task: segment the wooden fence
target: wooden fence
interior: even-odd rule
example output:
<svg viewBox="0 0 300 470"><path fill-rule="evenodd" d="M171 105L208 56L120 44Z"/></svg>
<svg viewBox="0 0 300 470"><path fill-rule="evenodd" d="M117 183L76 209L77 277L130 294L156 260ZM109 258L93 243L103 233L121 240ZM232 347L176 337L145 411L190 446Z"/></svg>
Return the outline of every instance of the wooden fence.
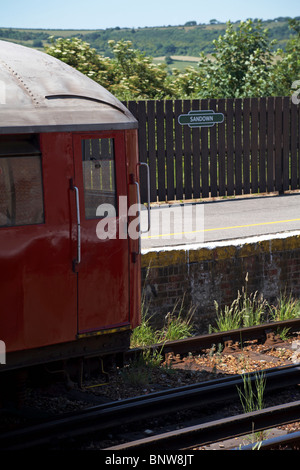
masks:
<svg viewBox="0 0 300 470"><path fill-rule="evenodd" d="M190 100L142 101L124 103L139 121L139 143L140 161L149 163L151 184L150 193L151 202L194 199L282 191L299 189L300 160L299 135L300 131L299 106L293 104L290 97L270 97L265 98ZM211 110L224 114L224 122L209 128L192 128L179 124L178 117L182 114L187 114L191 110ZM145 170L141 168L141 197L144 203L147 199Z"/></svg>

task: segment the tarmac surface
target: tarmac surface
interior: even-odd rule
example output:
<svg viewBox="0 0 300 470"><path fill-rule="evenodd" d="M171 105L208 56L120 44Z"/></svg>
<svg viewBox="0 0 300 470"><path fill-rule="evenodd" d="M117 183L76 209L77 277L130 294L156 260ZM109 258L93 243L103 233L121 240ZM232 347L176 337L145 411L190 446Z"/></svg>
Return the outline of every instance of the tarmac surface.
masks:
<svg viewBox="0 0 300 470"><path fill-rule="evenodd" d="M166 204L151 207L151 222L150 231L146 233L147 227L147 210L141 210L141 226L142 232L141 248L146 249L191 244L198 244L240 239L257 236L292 232L300 230L300 193L293 194L258 196L239 198L231 198L206 202L178 204Z"/></svg>

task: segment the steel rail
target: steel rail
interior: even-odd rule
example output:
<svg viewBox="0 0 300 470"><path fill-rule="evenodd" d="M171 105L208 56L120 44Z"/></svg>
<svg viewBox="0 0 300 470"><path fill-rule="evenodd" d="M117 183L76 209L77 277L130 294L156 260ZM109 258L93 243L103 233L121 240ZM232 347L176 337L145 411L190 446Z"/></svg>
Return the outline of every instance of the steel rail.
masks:
<svg viewBox="0 0 300 470"><path fill-rule="evenodd" d="M296 446L300 447L300 432L294 432L283 436L279 436L259 442L259 445L255 444L251 444L239 447L236 447L229 450L274 450L279 448L282 446Z"/></svg>
<svg viewBox="0 0 300 470"><path fill-rule="evenodd" d="M185 428L180 430L173 431L127 443L107 448L104 450L145 450L149 451L166 450L185 450L206 445L223 440L263 431L275 426L294 422L300 419L300 401L272 407L262 410L235 416Z"/></svg>
<svg viewBox="0 0 300 470"><path fill-rule="evenodd" d="M93 432L105 430L127 424L179 411L198 408L205 405L217 403L232 399L238 399L237 387L243 387L243 376L232 376L225 378L204 382L138 397L127 399L121 402L117 401L92 407L78 412L66 414L52 420L0 435L0 449L22 449L27 447L47 445L52 440L61 440L67 437L73 437L87 435ZM265 370L266 386L265 393L298 384L300 380L300 365L274 368ZM255 381L257 373L249 373L250 381Z"/></svg>
<svg viewBox="0 0 300 470"><path fill-rule="evenodd" d="M268 340L268 335L281 328L289 328L290 332L295 332L300 331L300 318L285 321L265 323L260 325L254 326L233 330L225 331L203 335L199 335L185 339L156 344L148 348L151 350L160 350L162 354L166 354L170 353L177 354L182 354L196 352L206 348L210 348L213 344L225 343L230 341L242 343L243 341L257 339ZM128 359L141 352L141 348L135 348L125 353L125 355ZM270 341L270 345L272 345L272 338Z"/></svg>

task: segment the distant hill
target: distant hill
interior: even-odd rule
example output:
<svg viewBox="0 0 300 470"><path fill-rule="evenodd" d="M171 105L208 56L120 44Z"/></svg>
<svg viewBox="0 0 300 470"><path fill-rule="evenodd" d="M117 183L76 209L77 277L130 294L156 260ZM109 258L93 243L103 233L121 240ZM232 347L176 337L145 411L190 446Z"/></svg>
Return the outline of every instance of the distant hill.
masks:
<svg viewBox="0 0 300 470"><path fill-rule="evenodd" d="M210 24L197 24L196 21L190 21L184 25L173 26L148 27L135 29L129 28L111 28L103 30L57 30L0 28L0 39L18 43L39 49L43 49L46 44L49 44L49 36L70 38L77 37L87 42L101 54L105 56L111 56L111 51L108 45L109 40L131 40L134 48L143 51L147 55L153 57L178 56L191 56L198 57L202 51L205 53L210 53L214 50L212 41L225 33L226 27L226 23L221 23L215 20L211 20ZM288 24L289 17L282 17L271 20L262 21L263 27L268 28L270 40L277 39L276 49L279 47L284 49L287 41L292 35L291 31ZM300 21L300 16L295 18ZM237 27L240 22L235 22ZM253 19L254 23L258 19Z"/></svg>

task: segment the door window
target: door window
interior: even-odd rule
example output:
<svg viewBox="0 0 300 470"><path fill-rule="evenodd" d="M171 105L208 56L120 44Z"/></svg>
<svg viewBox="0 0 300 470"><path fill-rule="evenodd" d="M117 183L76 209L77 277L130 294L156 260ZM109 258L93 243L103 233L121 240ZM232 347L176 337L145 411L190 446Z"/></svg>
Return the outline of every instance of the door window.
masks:
<svg viewBox="0 0 300 470"><path fill-rule="evenodd" d="M84 139L82 142L82 156L83 174L84 188L85 210L85 215L86 219L92 219L97 218L97 208L102 204L108 204L114 209L113 213L116 215L117 210L116 197L115 163L114 154L114 139L110 138Z"/></svg>

